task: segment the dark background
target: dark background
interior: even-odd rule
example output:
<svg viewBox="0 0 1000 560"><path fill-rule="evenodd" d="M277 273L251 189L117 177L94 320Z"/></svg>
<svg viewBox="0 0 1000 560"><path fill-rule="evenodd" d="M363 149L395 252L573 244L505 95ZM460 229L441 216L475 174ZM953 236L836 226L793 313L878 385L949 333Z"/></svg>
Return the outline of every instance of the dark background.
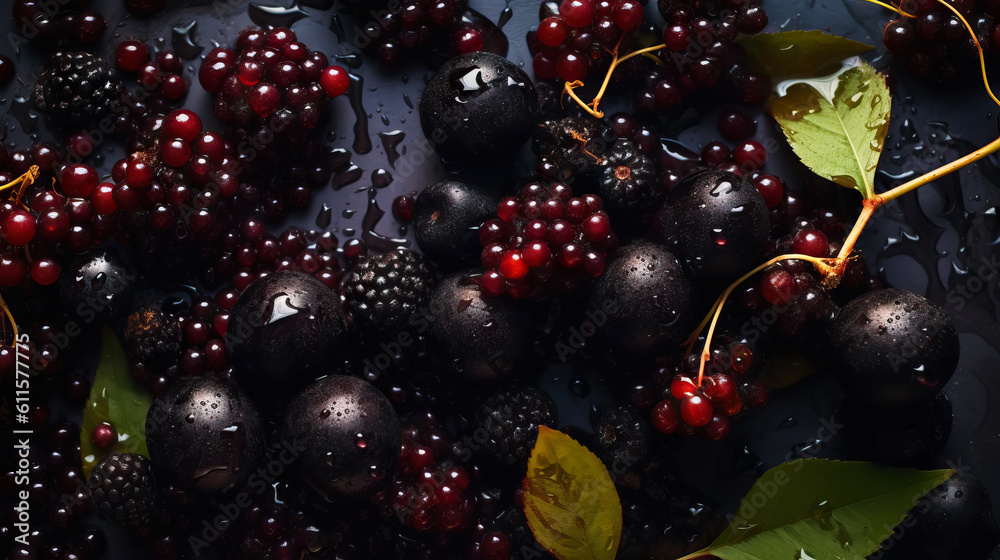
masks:
<svg viewBox="0 0 1000 560"><path fill-rule="evenodd" d="M996 214L1000 191L995 157L906 197L882 210L861 239L871 265L891 285L927 295L951 313L961 333L962 354L959 368L946 390L953 404L955 420L949 444L939 458L940 465L967 468L986 483L994 497L994 509L1000 515L1000 407L992 406L1000 386L1000 273L977 277L980 262L1000 261L1000 219ZM883 189L895 178L926 171L992 140L998 135L997 111L976 81L934 84L911 77L881 50L881 32L891 13L858 0L817 0L798 2L767 0L764 5L771 20L767 30L818 29L880 46L868 59L893 77L893 117L878 177ZM732 511L761 470L795 457L845 457L843 433L825 439L821 426L837 424L843 394L829 376L820 373L790 388L774 392L766 408L750 415L725 442L684 441L675 448L687 478ZM372 171L385 168L395 179L373 196L384 211L398 194L416 192L458 170L445 169L435 157L419 158L423 137L415 107L430 71L424 67L385 68L362 54L363 98L373 150L351 158L364 172L360 180L337 192L327 185L316 192L312 209L291 217L290 222L311 228L326 204L333 212L329 227L342 241L361 235ZM110 22L100 54L109 55L120 39L137 37L156 49L171 48L171 27L197 22L195 42L209 50L216 44L230 45L239 30L251 23L246 1L234 0L170 2L171 6L157 19L139 19L128 16L122 0L93 0L92 5ZM0 89L4 137L8 149L26 148L35 138L59 141L34 114L29 98L44 58L29 42L16 54L7 36L11 29L8 0L0 5L0 52L15 60L19 78ZM530 73L530 59L523 35L537 23L537 1L471 0L469 5L496 23L506 8L512 16L502 29L510 39L509 58ZM312 7L324 2L312 0L301 7L309 15L292 26L301 40L333 57L357 53L355 22L345 17L346 39L340 43L330 26L334 10ZM557 367L550 370L541 384L559 400L561 421L589 429L588 410L602 399L601 376L615 372L583 372L598 389L585 398L574 397L566 386L573 373ZM715 107L700 107L664 117L676 138L695 150L715 135ZM777 138L780 149L769 154L767 169L794 186L801 170L771 119L760 113L758 139ZM353 148L355 119L346 97L331 101L330 147ZM192 82L185 105L198 111L208 127L219 131L196 77L199 60L190 60L185 76ZM524 149L521 158L489 171L490 182L511 185L534 167ZM395 170L390 166L378 133L405 133ZM384 236L413 238L388 213L373 229ZM103 171L121 156L121 147L108 141L100 147ZM986 286L970 298L962 296L963 288ZM107 525L110 540L125 533ZM65 411L69 417L79 422L79 411ZM262 3L290 7L287 0ZM482 173L467 173L475 181L482 181ZM108 556L129 557L123 549Z"/></svg>

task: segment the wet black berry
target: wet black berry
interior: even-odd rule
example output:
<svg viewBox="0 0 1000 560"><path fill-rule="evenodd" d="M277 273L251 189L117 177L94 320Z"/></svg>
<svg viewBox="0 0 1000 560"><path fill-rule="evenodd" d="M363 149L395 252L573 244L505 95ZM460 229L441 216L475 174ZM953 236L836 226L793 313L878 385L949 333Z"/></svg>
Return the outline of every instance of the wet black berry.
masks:
<svg viewBox="0 0 1000 560"><path fill-rule="evenodd" d="M262 420L250 400L231 383L213 378L199 377L179 379L155 399L147 414L145 427L149 452L158 477L181 487L201 493L226 492L241 483L259 466L264 454L264 437Z"/></svg>
<svg viewBox="0 0 1000 560"><path fill-rule="evenodd" d="M308 382L325 373L336 356L345 327L345 318L339 295L315 277L297 272L279 271L253 283L242 293L233 308L228 322L227 339L234 366L234 376L238 384L266 414L275 411Z"/></svg>
<svg viewBox="0 0 1000 560"><path fill-rule="evenodd" d="M300 393L290 404L284 419L283 433L287 441L302 451L296 462L296 467L308 483L323 496L331 500L338 497L364 495L381 486L393 473L400 452L401 436L399 420L389 401L373 386L358 378L333 375L315 382Z"/></svg>
<svg viewBox="0 0 1000 560"><path fill-rule="evenodd" d="M947 313L928 299L912 292L896 289L873 290L853 300L843 307L827 331L829 353L834 365L833 371L838 381L855 400L873 407L894 407L911 406L928 400L941 390L952 376L958 363L960 344L954 324Z"/></svg>
<svg viewBox="0 0 1000 560"><path fill-rule="evenodd" d="M662 240L683 261L694 277L705 277L714 281L723 281L737 277L757 264L768 240L769 226L768 211L764 199L750 181L735 174L717 170L708 170L688 176L671 190L661 212L659 233Z"/></svg>
<svg viewBox="0 0 1000 560"><path fill-rule="evenodd" d="M533 386L515 384L484 399L476 409L473 417L472 428L474 441L482 443L481 452L491 460L498 463L512 466L525 465L537 438L539 424L555 428L557 424L557 410L554 402L548 394Z"/></svg>
<svg viewBox="0 0 1000 560"><path fill-rule="evenodd" d="M115 318L123 316L131 304L134 294L135 273L129 268L116 250L111 248L93 250L76 257L60 276L59 285L60 298L65 309L72 310L82 317L89 317Z"/></svg>
<svg viewBox="0 0 1000 560"><path fill-rule="evenodd" d="M417 197L413 212L414 235L418 246L424 254L442 268L452 270L478 264L481 247L478 236L478 228L495 214L498 199L478 187L455 181L446 180L427 187Z"/></svg>
<svg viewBox="0 0 1000 560"><path fill-rule="evenodd" d="M152 473L152 466L148 458L139 454L126 453L111 455L103 459L94 467L89 480L91 494L98 516L106 521L125 527L135 529L146 527L159 507L158 489Z"/></svg>
<svg viewBox="0 0 1000 560"><path fill-rule="evenodd" d="M422 128L426 137L431 140L442 157L459 163L472 165L500 161L517 151L529 137L537 120L538 98L530 78L517 66L501 56L486 52L475 52L456 57L445 63L431 79L422 96L419 108Z"/></svg>

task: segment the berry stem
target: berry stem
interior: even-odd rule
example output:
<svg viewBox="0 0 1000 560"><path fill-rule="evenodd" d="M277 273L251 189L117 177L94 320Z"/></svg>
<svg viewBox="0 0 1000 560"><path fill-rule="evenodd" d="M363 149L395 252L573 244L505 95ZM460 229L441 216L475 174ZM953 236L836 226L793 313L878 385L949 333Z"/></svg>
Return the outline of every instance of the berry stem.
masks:
<svg viewBox="0 0 1000 560"><path fill-rule="evenodd" d="M706 341L700 356L697 386L701 387L704 374L705 365L710 358L711 344L716 326L726 300L735 288L754 275L772 265L783 260L802 260L812 263L819 272L825 276L833 274L836 269L836 265L830 266L829 261L837 262L838 259L826 259L800 254L784 254L771 259L748 272L729 285L726 289L717 299L708 314L693 332L686 343L691 347L705 326L710 327L706 336Z"/></svg>
<svg viewBox="0 0 1000 560"><path fill-rule="evenodd" d="M0 186L0 192L13 188L17 188L15 200L19 203L27 187L34 183L40 174L38 165L32 165L27 172L23 174L13 181L4 185Z"/></svg>
<svg viewBox="0 0 1000 560"><path fill-rule="evenodd" d="M565 82L564 87L564 92L570 96L577 104L594 117L603 119L604 113L598 109L603 96L610 82L611 77L618 65L630 58L666 48L664 44L659 44L634 51L626 55L619 58L618 51L621 41L620 39L612 52L612 59L601 86L599 90L593 99L589 104L585 102L575 93L575 89L584 85L584 82L577 80L570 82Z"/></svg>
<svg viewBox="0 0 1000 560"><path fill-rule="evenodd" d="M19 331L15 320L6 302L0 293L0 307L7 318L10 322L12 327L13 333L13 343L15 347L18 342L19 336Z"/></svg>

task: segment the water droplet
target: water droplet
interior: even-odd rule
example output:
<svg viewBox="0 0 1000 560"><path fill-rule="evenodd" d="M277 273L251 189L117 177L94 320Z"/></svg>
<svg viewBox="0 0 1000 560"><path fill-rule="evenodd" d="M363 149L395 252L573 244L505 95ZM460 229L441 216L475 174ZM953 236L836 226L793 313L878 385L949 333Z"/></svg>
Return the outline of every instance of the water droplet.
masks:
<svg viewBox="0 0 1000 560"><path fill-rule="evenodd" d="M319 417L321 419L325 419L329 417L331 413L331 411L327 408L325 408L320 412Z"/></svg>
<svg viewBox="0 0 1000 560"><path fill-rule="evenodd" d="M185 418L186 422L191 423L193 423L195 420L195 415L193 414L188 414Z"/></svg>
<svg viewBox="0 0 1000 560"><path fill-rule="evenodd" d="M367 442L364 438L362 433L357 433L355 436L355 446L359 449L365 449L367 446Z"/></svg>

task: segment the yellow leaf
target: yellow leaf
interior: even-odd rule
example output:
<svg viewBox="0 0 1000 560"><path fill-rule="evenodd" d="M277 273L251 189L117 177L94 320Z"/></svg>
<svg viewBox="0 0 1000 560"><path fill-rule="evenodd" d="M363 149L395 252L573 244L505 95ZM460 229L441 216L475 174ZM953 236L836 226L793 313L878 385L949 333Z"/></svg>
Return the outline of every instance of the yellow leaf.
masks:
<svg viewBox="0 0 1000 560"><path fill-rule="evenodd" d="M524 511L530 528L539 543L559 560L614 560L619 545L622 527L622 510L617 491L604 464L591 452L567 435L540 425L538 437L528 462L527 475L523 484Z"/></svg>

